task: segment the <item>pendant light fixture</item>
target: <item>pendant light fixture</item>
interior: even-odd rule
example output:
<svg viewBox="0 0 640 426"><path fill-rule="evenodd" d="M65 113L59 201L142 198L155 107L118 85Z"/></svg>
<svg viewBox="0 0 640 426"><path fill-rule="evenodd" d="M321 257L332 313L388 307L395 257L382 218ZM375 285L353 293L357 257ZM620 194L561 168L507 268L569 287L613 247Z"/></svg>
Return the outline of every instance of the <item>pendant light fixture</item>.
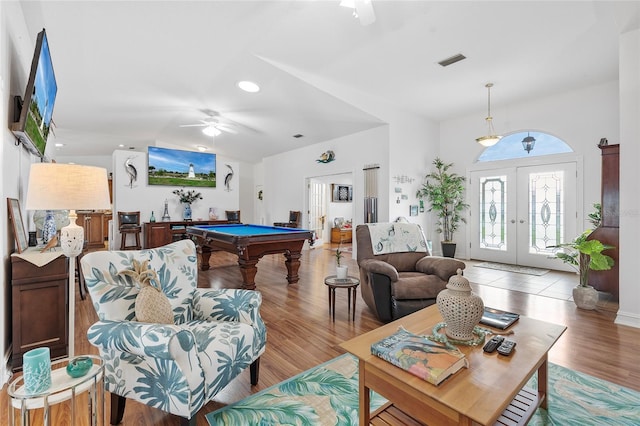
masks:
<svg viewBox="0 0 640 426"><path fill-rule="evenodd" d="M524 149L527 153L530 153L533 149L535 145L536 139L530 135L528 131L528 135L522 140L522 144Z"/></svg>
<svg viewBox="0 0 640 426"><path fill-rule="evenodd" d="M480 143L482 146L487 147L495 145L503 136L496 135L493 127L492 120L491 112L490 91L491 87L493 87L493 83L488 83L484 86L488 89L488 114L485 120L488 125L488 135L476 138L476 142Z"/></svg>

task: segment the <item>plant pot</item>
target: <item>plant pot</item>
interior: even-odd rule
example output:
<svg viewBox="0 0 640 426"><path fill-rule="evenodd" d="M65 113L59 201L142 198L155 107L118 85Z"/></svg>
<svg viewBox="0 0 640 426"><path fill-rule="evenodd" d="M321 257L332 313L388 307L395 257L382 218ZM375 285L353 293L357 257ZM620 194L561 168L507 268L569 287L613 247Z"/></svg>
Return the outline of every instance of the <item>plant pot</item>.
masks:
<svg viewBox="0 0 640 426"><path fill-rule="evenodd" d="M591 286L578 286L573 288L573 298L575 303L578 308L588 310L595 310L599 299L599 294L597 290Z"/></svg>
<svg viewBox="0 0 640 426"><path fill-rule="evenodd" d="M455 255L456 247L456 243L448 242L444 242L444 240L441 244L442 254L444 257L448 257L453 258Z"/></svg>
<svg viewBox="0 0 640 426"><path fill-rule="evenodd" d="M337 266L336 269L336 277L339 279L346 279L348 275L348 267L346 266Z"/></svg>

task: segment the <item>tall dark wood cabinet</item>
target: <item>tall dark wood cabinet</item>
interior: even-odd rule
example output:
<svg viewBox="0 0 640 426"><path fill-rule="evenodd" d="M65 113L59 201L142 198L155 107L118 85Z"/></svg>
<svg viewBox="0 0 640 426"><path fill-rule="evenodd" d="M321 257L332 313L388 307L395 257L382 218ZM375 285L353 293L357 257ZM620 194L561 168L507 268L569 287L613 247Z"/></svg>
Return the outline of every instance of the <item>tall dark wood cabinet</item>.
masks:
<svg viewBox="0 0 640 426"><path fill-rule="evenodd" d="M69 274L68 267L68 258L62 255L40 267L17 256L11 256L11 275L12 299L11 303L12 333L12 367L14 371L22 366L24 353L34 348L48 346L52 359L64 357L68 354L67 295Z"/></svg>
<svg viewBox="0 0 640 426"><path fill-rule="evenodd" d="M611 293L615 300L618 301L619 295L619 209L619 144L601 146L602 156L602 187L601 191L602 219L601 225L590 234L589 239L596 239L615 248L604 252L615 260L615 266L609 271L589 271L589 284L600 291Z"/></svg>

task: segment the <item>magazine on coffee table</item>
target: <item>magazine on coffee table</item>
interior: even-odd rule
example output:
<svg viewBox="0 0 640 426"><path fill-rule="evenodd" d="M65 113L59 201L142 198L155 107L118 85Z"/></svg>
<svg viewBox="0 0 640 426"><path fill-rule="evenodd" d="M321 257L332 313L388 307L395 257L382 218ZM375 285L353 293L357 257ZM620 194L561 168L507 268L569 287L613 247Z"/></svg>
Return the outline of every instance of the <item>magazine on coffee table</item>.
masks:
<svg viewBox="0 0 640 426"><path fill-rule="evenodd" d="M437 385L462 368L468 368L469 363L464 354L456 349L451 349L439 343L430 340L424 336L414 334L401 327L397 332L371 345L371 353L421 378L433 384Z"/></svg>
<svg viewBox="0 0 640 426"><path fill-rule="evenodd" d="M488 307L485 307L483 315L479 323L503 330L506 329L514 323L519 319L519 314L510 312Z"/></svg>

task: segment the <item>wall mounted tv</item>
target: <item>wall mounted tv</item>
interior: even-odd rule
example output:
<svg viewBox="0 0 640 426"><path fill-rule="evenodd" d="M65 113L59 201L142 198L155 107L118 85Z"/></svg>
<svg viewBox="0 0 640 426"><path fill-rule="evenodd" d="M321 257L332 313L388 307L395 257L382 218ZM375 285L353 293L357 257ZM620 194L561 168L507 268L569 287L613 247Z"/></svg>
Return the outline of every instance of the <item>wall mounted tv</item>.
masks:
<svg viewBox="0 0 640 426"><path fill-rule="evenodd" d="M180 186L203 187L216 187L216 154L180 150L149 146L148 149L148 185L155 185Z"/></svg>
<svg viewBox="0 0 640 426"><path fill-rule="evenodd" d="M11 129L22 144L32 153L39 156L44 156L47 139L49 134L55 100L57 92L57 86L46 33L44 29L37 36L36 45L24 98L14 96L14 121L11 125Z"/></svg>

